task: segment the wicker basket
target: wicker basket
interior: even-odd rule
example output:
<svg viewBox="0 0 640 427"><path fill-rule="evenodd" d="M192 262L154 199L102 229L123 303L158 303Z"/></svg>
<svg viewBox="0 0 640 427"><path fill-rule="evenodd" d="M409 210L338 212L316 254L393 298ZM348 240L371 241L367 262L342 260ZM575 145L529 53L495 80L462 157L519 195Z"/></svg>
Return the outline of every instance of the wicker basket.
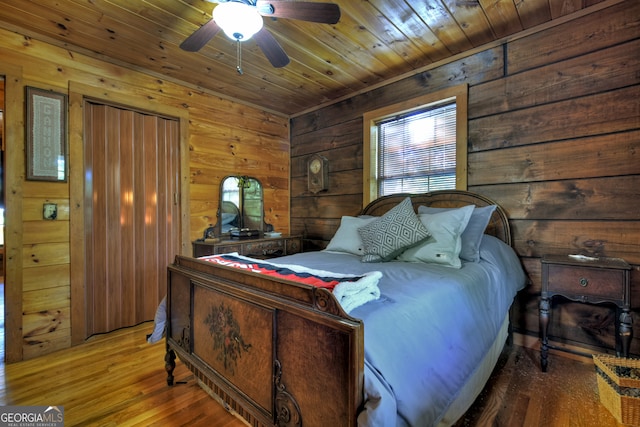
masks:
<svg viewBox="0 0 640 427"><path fill-rule="evenodd" d="M640 360L636 359L623 358L606 355L593 355L596 372L599 395L601 403L607 408L620 423L635 426L640 426ZM635 378L627 376L630 370L638 371L634 373Z"/></svg>

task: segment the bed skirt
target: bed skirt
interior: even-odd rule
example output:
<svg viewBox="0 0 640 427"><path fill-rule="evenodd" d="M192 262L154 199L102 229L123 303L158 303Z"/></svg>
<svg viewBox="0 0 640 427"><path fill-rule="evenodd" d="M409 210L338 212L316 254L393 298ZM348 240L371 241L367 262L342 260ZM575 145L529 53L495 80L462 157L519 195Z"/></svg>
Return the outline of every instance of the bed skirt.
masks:
<svg viewBox="0 0 640 427"><path fill-rule="evenodd" d="M452 402L444 416L438 425L440 427L451 426L462 417L471 406L482 391L491 375L502 352L509 333L509 313L507 313L503 322L500 330L493 344L467 383L462 389L456 399Z"/></svg>

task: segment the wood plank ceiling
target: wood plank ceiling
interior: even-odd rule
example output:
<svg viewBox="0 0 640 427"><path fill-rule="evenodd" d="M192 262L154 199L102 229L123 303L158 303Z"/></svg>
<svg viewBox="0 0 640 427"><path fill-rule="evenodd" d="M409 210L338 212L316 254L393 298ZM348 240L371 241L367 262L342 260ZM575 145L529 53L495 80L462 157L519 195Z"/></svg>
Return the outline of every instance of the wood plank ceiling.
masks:
<svg viewBox="0 0 640 427"><path fill-rule="evenodd" d="M236 44L221 32L196 54L179 49L180 43L210 18L214 3L199 0L0 0L0 27L25 35L27 44L30 38L43 40L68 49L134 68L147 70L157 75L287 116L292 116L320 105L350 96L382 82L420 70L431 64L493 41L545 23L601 2L597 0L334 0L341 8L341 20L335 25L311 23L297 20L264 18L264 23L292 60L285 68L273 68L252 39L242 43L242 76L236 72Z"/></svg>

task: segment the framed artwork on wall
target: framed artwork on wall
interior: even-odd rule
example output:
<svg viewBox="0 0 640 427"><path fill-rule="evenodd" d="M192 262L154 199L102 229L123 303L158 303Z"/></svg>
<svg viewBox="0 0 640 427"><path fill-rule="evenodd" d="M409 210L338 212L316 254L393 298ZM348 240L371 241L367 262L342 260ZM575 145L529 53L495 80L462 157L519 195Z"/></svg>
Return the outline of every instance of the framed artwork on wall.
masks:
<svg viewBox="0 0 640 427"><path fill-rule="evenodd" d="M67 178L67 95L27 86L26 91L26 159L27 179L32 180L65 182Z"/></svg>

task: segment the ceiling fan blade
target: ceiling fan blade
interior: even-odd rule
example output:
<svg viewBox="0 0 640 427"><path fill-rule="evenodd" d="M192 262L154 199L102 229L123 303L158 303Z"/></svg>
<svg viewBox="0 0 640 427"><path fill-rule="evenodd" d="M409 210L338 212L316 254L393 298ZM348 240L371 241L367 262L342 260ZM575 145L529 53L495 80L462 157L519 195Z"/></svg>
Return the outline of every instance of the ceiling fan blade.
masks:
<svg viewBox="0 0 640 427"><path fill-rule="evenodd" d="M263 16L278 18L288 18L320 23L334 24L338 22L340 18L340 10L338 5L331 3L322 3L298 1L297 2L273 0L258 0L256 5Z"/></svg>
<svg viewBox="0 0 640 427"><path fill-rule="evenodd" d="M180 44L180 48L186 51L193 52L199 51L206 44L219 32L221 28L218 25L213 19L211 19L199 28Z"/></svg>
<svg viewBox="0 0 640 427"><path fill-rule="evenodd" d="M290 61L288 56L277 41L270 32L264 27L254 35L257 44L274 67L278 68L286 66Z"/></svg>

